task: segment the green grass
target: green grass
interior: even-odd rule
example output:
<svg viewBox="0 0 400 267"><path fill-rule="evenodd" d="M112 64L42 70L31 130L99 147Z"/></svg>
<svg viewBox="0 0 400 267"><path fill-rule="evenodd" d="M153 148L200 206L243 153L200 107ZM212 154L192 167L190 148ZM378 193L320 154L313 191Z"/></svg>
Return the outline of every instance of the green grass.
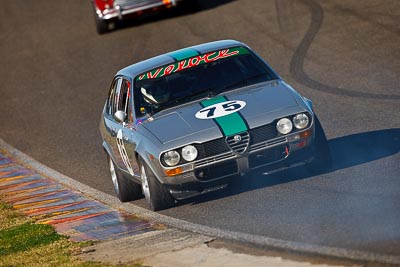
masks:
<svg viewBox="0 0 400 267"><path fill-rule="evenodd" d="M30 221L29 219L24 217L19 213L14 210L11 206L4 203L0 201L0 230L7 229L14 226ZM1 200L1 194L0 196L0 200Z"/></svg>
<svg viewBox="0 0 400 267"><path fill-rule="evenodd" d="M40 246L49 244L59 240L62 237L56 233L53 227L47 225L35 224L28 222L11 228L0 231L0 256L2 256L21 251L29 250L29 249Z"/></svg>
<svg viewBox="0 0 400 267"><path fill-rule="evenodd" d="M34 220L24 216L9 205L2 202L0 197L0 266L62 266L92 267L101 266L112 266L114 265L96 262L86 262L73 255L80 254L83 248L93 243L91 242L83 242L79 243L71 242L66 236L58 235L51 225L35 224ZM124 266L143 267L142 265L135 263L130 264L117 265Z"/></svg>

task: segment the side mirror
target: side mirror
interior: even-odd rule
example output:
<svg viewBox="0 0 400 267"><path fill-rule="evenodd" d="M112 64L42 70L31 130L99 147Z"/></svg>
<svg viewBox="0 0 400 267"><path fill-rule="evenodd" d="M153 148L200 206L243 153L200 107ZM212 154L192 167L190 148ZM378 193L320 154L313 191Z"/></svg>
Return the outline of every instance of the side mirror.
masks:
<svg viewBox="0 0 400 267"><path fill-rule="evenodd" d="M114 115L115 120L119 123L121 123L125 122L127 115L124 111L118 110Z"/></svg>

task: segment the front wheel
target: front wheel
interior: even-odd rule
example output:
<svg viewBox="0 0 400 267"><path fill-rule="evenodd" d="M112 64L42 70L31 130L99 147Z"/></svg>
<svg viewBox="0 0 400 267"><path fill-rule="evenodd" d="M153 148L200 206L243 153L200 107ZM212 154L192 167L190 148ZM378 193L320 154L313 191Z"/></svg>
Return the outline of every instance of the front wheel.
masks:
<svg viewBox="0 0 400 267"><path fill-rule="evenodd" d="M170 193L164 188L162 186L150 168L146 164L142 159L140 162L140 173L142 185L142 190L150 209L154 211L170 208L174 205L175 200Z"/></svg>
<svg viewBox="0 0 400 267"><path fill-rule="evenodd" d="M110 156L108 156L109 168L113 185L114 186L114 190L117 196L121 202L126 202L141 198L142 196L142 192L140 184L138 184L124 177L122 177L122 175L115 165Z"/></svg>

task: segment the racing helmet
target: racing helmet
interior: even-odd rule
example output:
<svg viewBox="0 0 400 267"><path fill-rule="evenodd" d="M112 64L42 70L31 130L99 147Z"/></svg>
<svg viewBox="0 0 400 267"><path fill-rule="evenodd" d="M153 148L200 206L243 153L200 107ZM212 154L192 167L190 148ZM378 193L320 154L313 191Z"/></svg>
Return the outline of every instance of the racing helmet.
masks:
<svg viewBox="0 0 400 267"><path fill-rule="evenodd" d="M151 84L147 85L143 85L141 88L141 92L145 101L150 104L162 104L168 102L170 95L170 93L167 87L156 84Z"/></svg>

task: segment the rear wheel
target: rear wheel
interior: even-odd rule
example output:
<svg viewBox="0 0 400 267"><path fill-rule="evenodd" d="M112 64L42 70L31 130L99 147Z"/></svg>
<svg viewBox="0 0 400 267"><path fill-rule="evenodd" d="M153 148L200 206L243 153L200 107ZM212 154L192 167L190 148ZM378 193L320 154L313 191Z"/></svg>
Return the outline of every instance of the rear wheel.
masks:
<svg viewBox="0 0 400 267"><path fill-rule="evenodd" d="M122 175L115 165L111 158L108 155L109 168L114 189L117 196L120 200L121 202L125 202L130 201L141 198L142 196L142 190L140 184L138 184L122 176Z"/></svg>
<svg viewBox="0 0 400 267"><path fill-rule="evenodd" d="M159 182L150 168L146 164L142 159L140 162L140 171L142 186L143 193L148 204L150 209L154 211L170 208L174 205L175 200L170 193L166 189L162 187L161 183Z"/></svg>
<svg viewBox="0 0 400 267"><path fill-rule="evenodd" d="M306 166L311 172L316 173L320 173L328 171L332 166L332 160L329 145L325 133L319 120L317 116L314 116L315 122L315 136L313 145L314 157L313 161Z"/></svg>

